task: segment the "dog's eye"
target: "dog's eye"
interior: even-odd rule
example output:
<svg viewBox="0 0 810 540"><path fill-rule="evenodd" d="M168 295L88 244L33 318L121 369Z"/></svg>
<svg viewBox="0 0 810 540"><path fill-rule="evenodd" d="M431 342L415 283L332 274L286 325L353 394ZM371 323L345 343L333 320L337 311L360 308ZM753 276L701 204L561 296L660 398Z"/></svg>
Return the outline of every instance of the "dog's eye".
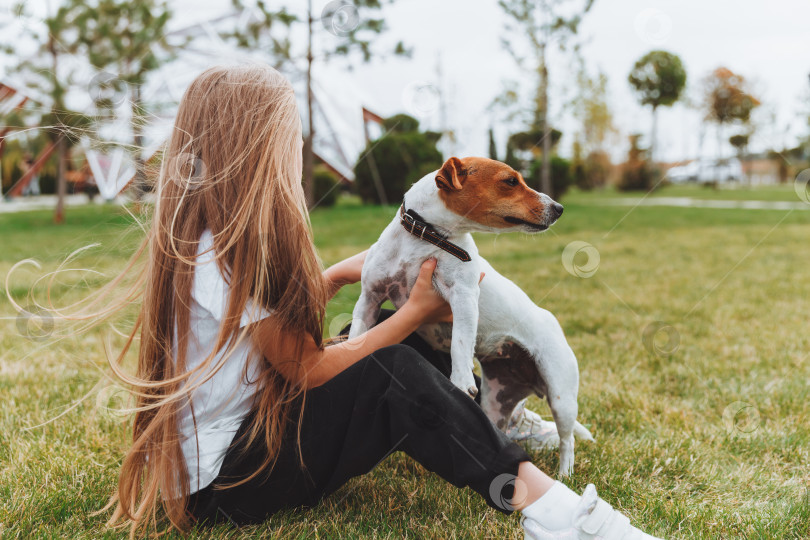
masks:
<svg viewBox="0 0 810 540"><path fill-rule="evenodd" d="M518 179L514 177L510 177L512 178L505 179L503 182L509 186L514 187L518 185Z"/></svg>

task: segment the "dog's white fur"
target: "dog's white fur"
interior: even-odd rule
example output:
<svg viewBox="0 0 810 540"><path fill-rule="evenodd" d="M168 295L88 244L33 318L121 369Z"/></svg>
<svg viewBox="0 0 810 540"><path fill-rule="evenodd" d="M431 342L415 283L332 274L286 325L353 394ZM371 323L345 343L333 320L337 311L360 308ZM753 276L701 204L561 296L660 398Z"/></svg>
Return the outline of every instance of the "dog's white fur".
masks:
<svg viewBox="0 0 810 540"><path fill-rule="evenodd" d="M474 396L476 389L473 376L474 356L480 361L482 368L482 406L488 417L503 430L517 402L532 393L546 397L556 423L560 440L560 474L565 475L572 473L574 461L574 435L592 440L591 433L577 422L578 364L557 320L550 312L535 305L520 288L497 272L479 254L470 232L538 232L537 228L522 225L506 228L491 228L450 211L441 200L434 179L439 171L433 171L417 181L405 195L405 208L415 210L429 223L470 254L472 261L465 262L404 230L398 213L369 251L362 270L362 292L354 310L350 338L359 336L376 322L382 302L389 298L398 309L405 303L419 273L422 261L435 256L438 262L433 279L435 289L450 303L454 322L423 326L417 332L435 348L450 352L452 360L451 380L456 387ZM549 210L555 202L545 195L538 193L545 208L544 223L549 226L558 217ZM486 273L479 285L480 272Z"/></svg>

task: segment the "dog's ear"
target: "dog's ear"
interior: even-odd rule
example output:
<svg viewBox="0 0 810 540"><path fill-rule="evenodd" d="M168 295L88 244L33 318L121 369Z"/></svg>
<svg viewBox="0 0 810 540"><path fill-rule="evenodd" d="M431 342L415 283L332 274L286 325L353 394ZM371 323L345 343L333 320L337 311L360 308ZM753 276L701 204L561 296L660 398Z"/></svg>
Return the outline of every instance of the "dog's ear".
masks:
<svg viewBox="0 0 810 540"><path fill-rule="evenodd" d="M459 190L463 187L460 178L464 176L462 163L457 157L450 157L443 165L435 177L436 184L439 189L448 191Z"/></svg>

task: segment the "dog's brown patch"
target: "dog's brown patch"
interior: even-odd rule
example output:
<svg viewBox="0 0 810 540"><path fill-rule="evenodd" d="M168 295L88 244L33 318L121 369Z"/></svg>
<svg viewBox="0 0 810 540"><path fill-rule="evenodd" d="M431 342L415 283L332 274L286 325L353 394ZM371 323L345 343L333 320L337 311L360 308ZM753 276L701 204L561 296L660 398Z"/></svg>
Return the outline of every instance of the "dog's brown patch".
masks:
<svg viewBox="0 0 810 540"><path fill-rule="evenodd" d="M529 395L534 394L542 398L546 393L546 385L539 373L535 359L522 347L516 343L508 342L502 346L500 351L487 357L479 359L481 365L483 378L495 381L502 386L495 398L499 405L498 418L494 420L499 429L504 429L509 418L518 402Z"/></svg>
<svg viewBox="0 0 810 540"><path fill-rule="evenodd" d="M543 220L544 207L537 193L527 185L521 174L504 163L490 159L473 157L461 159L450 157L438 172L435 180L439 190L439 196L447 208L456 214L490 227L499 228L515 227L515 222L509 222L504 218L514 218L530 223L540 225Z"/></svg>

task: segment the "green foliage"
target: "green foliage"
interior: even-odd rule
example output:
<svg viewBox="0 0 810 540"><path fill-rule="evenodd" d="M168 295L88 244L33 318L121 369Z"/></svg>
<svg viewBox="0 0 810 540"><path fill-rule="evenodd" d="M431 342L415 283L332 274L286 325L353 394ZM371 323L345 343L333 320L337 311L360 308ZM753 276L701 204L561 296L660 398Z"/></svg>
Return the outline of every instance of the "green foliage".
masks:
<svg viewBox="0 0 810 540"><path fill-rule="evenodd" d="M750 134L738 134L730 137L729 140L730 144L734 147L739 151L743 150L748 144L750 138Z"/></svg>
<svg viewBox="0 0 810 540"><path fill-rule="evenodd" d="M406 114L397 114L383 120L383 128L386 132L393 133L409 133L418 131L419 127L419 121L415 118Z"/></svg>
<svg viewBox="0 0 810 540"><path fill-rule="evenodd" d="M146 115L141 89L149 75L174 57L174 47L167 42L166 36L172 13L166 0L71 0L73 17L70 22L78 29L75 39L70 45L72 50L88 58L91 64L102 72L91 80L89 90L95 97L95 106L102 111L113 113L118 103L106 97L110 92L123 94L128 92L131 105L131 128L134 158L136 164L135 195L138 199L147 188L142 152L143 143L142 134L143 119Z"/></svg>
<svg viewBox="0 0 810 540"><path fill-rule="evenodd" d="M74 51L83 54L97 69L112 69L119 81L132 85L143 85L148 74L156 70L171 57L172 49L166 41L167 27L172 14L168 4L165 0L70 0L73 7L73 18L68 21L77 31L76 39L71 46Z"/></svg>
<svg viewBox="0 0 810 540"><path fill-rule="evenodd" d="M552 193L546 193L551 197L559 201L573 183L572 165L570 161L554 154L551 158L551 177ZM540 179L542 164L542 159L537 158L530 164L530 178L528 182L534 189L542 191L540 185Z"/></svg>
<svg viewBox="0 0 810 540"><path fill-rule="evenodd" d="M291 27L296 23L304 22L295 15L287 11L286 6L275 10L268 8L265 2L260 2L251 7L258 8L253 12L259 16L250 17L241 30L227 30L221 33L221 37L231 41L240 48L254 50L261 50L269 52L273 65L278 68L292 59L292 43L290 37ZM246 8L245 3L241 0L232 0L233 7L240 13L245 12Z"/></svg>
<svg viewBox="0 0 810 540"><path fill-rule="evenodd" d="M639 146L639 140L642 135L634 134L629 137L631 145L628 155L627 161L621 165L619 180L618 179L617 188L622 191L649 191L655 186L656 182L657 172L651 163L647 155L647 151Z"/></svg>
<svg viewBox="0 0 810 540"><path fill-rule="evenodd" d="M748 84L744 77L734 73L729 69L721 67L716 69L703 80L704 92L708 119L721 125L734 122L748 123L753 109L760 105L760 101L748 91Z"/></svg>
<svg viewBox="0 0 810 540"><path fill-rule="evenodd" d="M10 66L9 72L20 74L27 87L50 98L51 103L49 109L33 108L25 108L12 112L2 120L3 125L9 126L13 125L22 126L31 123L49 128L45 134L53 141L65 133L71 140L88 123L88 119L83 115L67 108L64 100L71 83L72 69L62 61L62 57L71 51L65 49L65 45L75 33L71 20L78 8L72 4L62 4L54 11L50 10L43 20L47 33L40 32L33 26L24 26L24 33L35 42L36 54L31 55L27 48L23 54L18 54L15 47L18 43L3 43L3 52L15 63ZM27 17L24 2L14 6L14 13L20 17Z"/></svg>
<svg viewBox="0 0 810 540"><path fill-rule="evenodd" d="M545 132L541 129L531 129L531 130L515 133L508 138L514 149L526 151L536 151L542 148ZM554 148L558 143L562 136L562 132L553 128L551 130L551 147Z"/></svg>
<svg viewBox="0 0 810 540"><path fill-rule="evenodd" d="M617 133L612 112L608 102L608 76L600 71L596 77L592 77L588 72L582 57L578 56L579 69L577 73L576 94L572 102L574 116L579 122L581 127L579 134L585 151L598 151L604 148L608 139Z"/></svg>
<svg viewBox="0 0 810 540"><path fill-rule="evenodd" d="M670 106L678 100L686 84L687 75L680 58L676 55L665 51L657 50L647 54L637 61L628 77L629 83L638 95L642 105L648 105L655 109L661 106Z"/></svg>
<svg viewBox="0 0 810 540"><path fill-rule="evenodd" d="M315 169L313 177L313 189L314 201L318 207L331 207L336 203L339 193L338 180L335 174L323 167L319 167Z"/></svg>
<svg viewBox="0 0 810 540"><path fill-rule="evenodd" d="M385 120L384 124L389 130L382 138L371 142L363 153L363 157L355 166L355 187L362 200L367 203L379 203L380 199L375 182L374 173L374 165L378 171L386 198L389 203L400 201L412 183L431 171L438 169L443 163L442 155L436 147L436 141L427 133L418 132L418 121L406 115L396 115Z"/></svg>
<svg viewBox="0 0 810 540"><path fill-rule="evenodd" d="M515 149L511 141L507 141L506 150L506 154L504 158L504 162L511 167L516 170L521 170L521 165L520 160L516 157L515 153Z"/></svg>
<svg viewBox="0 0 810 540"><path fill-rule="evenodd" d="M501 43L522 71L529 71L535 74L535 84L530 111L519 106L520 100L514 99L516 92L504 96L500 101L500 105L519 104L517 113L526 118L526 129L522 142L515 141L514 148L533 146L538 143L542 144L543 159L548 159L552 153L551 148L555 143L554 139L543 136L549 128L549 96L550 78L547 57L548 49L555 44L562 50L566 49L576 35L583 17L592 7L594 0L499 0L498 4L507 16L505 30L502 34ZM541 182L546 191L552 191L549 167L541 168Z"/></svg>
<svg viewBox="0 0 810 540"><path fill-rule="evenodd" d="M604 187L607 183L613 168L609 155L603 151L593 151L585 158L582 169L582 176L575 179L577 186L585 190Z"/></svg>
<svg viewBox="0 0 810 540"><path fill-rule="evenodd" d="M317 36L314 42L317 49L314 53L320 59L359 53L365 61L370 61L373 56L372 46L375 38L386 30L385 20L377 16L382 6L380 0L355 0L344 4L327 3L321 13L311 13L314 19L312 29ZM278 6L278 2L246 2L242 0L230 0L235 10L244 12L248 3L257 16L251 17L243 29L230 29L221 33L222 37L245 49L268 51L272 64L279 68L290 62L294 62L305 55L296 49L292 36L301 30L307 31L308 17L300 17L289 11L286 6ZM391 54L409 56L412 52L400 40L391 50Z"/></svg>

